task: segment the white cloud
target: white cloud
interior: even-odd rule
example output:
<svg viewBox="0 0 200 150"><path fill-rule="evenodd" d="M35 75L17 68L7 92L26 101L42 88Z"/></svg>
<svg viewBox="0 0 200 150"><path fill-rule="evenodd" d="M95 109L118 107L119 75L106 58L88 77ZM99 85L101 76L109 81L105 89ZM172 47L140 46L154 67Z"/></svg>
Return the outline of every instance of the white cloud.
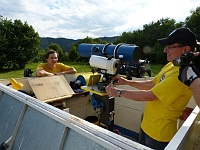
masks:
<svg viewBox="0 0 200 150"><path fill-rule="evenodd" d="M93 0L45 0L11 0L3 1L5 0L0 0L0 15L6 18L14 20L19 19L24 22L25 20L30 25L38 32L41 37L62 37L75 39L84 38L87 36L91 37L110 36L119 35L125 31L132 31L140 28L141 29L144 24L148 24L153 21L156 21L162 18L166 18L166 17L175 19L177 21L184 21L186 17L190 15L190 11L196 9L200 4L199 0L170 0L166 1L158 0L113 0L103 0L99 1Z"/></svg>

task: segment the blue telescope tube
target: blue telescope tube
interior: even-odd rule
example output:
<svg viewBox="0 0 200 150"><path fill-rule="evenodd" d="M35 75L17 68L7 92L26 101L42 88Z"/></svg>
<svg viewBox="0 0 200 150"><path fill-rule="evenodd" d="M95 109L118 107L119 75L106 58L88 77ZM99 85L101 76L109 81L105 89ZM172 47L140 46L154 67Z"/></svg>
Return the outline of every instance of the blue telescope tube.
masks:
<svg viewBox="0 0 200 150"><path fill-rule="evenodd" d="M93 44L83 43L79 45L78 50L79 55L83 57L91 57L89 56L94 55L103 56L108 55L112 56L117 59L120 59L120 55L123 55L122 61L125 63L129 63L129 65L132 65L138 62L141 57L141 51L140 47L136 46L137 45L120 44L116 45L110 44Z"/></svg>

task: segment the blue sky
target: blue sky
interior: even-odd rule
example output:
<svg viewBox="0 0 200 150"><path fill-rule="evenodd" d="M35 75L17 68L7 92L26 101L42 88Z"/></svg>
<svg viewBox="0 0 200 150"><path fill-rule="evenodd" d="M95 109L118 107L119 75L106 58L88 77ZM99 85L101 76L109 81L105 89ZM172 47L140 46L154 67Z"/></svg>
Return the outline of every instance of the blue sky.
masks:
<svg viewBox="0 0 200 150"><path fill-rule="evenodd" d="M117 36L121 35L125 31L131 31L139 29L143 29L142 28L144 24L148 24L153 21L156 21L162 18L174 18L177 22L181 21L185 21L185 17L190 16L190 11L196 9L200 4L200 0L99 0L101 1L93 0L0 0L0 14L5 18L14 20L19 18L22 22L26 22L30 25L32 25L35 31L39 33L40 37L52 37L56 38L61 37L75 39L79 39L84 38L88 36L93 38L105 36Z"/></svg>

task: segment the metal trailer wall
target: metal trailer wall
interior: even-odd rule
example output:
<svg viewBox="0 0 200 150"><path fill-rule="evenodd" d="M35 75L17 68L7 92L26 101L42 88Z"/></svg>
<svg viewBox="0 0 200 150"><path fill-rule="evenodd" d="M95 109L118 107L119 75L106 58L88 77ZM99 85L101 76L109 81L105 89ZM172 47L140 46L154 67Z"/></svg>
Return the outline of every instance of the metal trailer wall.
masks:
<svg viewBox="0 0 200 150"><path fill-rule="evenodd" d="M62 150L68 150L66 149L75 150L92 150L97 149L101 150L108 149L125 149L129 150L133 149L149 149L149 148L102 128L70 114L47 104L42 102L41 101L22 93L4 85L0 83L0 144L5 142L9 145L8 149L13 150Z"/></svg>
<svg viewBox="0 0 200 150"><path fill-rule="evenodd" d="M199 108L197 105L195 108L181 127L170 142L165 149L166 150L199 150L200 148L200 117Z"/></svg>

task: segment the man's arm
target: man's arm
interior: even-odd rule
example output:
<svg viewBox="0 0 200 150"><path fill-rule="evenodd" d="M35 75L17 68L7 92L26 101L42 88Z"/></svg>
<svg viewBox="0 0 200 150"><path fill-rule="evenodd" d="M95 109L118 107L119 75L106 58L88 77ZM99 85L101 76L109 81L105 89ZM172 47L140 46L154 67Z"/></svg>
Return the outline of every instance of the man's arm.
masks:
<svg viewBox="0 0 200 150"><path fill-rule="evenodd" d="M157 99L157 98L154 93L150 90L127 90L123 89L122 91L121 89L121 94L120 96L128 99L139 101L152 101ZM118 97L117 92L119 89L112 86L107 86L106 89L106 91L109 97L117 97L117 95Z"/></svg>
<svg viewBox="0 0 200 150"><path fill-rule="evenodd" d="M71 68L67 70L60 73L56 73L56 75L67 74L76 74L77 72L75 68Z"/></svg>
<svg viewBox="0 0 200 150"><path fill-rule="evenodd" d="M138 81L128 80L124 78L117 76L116 78L115 76L116 85L127 85L143 90L149 90L155 86L155 85L152 80Z"/></svg>
<svg viewBox="0 0 200 150"><path fill-rule="evenodd" d="M194 99L196 103L199 107L200 109L200 78L199 78L195 80L191 83L190 87L192 91Z"/></svg>
<svg viewBox="0 0 200 150"><path fill-rule="evenodd" d="M187 66L181 66L179 70L179 74L178 79L183 83L188 86L190 86L192 82L196 79L200 77L200 71L195 64L191 63L193 64L191 64Z"/></svg>
<svg viewBox="0 0 200 150"><path fill-rule="evenodd" d="M55 74L48 72L44 70L38 70L37 69L36 74L38 77L51 76Z"/></svg>

